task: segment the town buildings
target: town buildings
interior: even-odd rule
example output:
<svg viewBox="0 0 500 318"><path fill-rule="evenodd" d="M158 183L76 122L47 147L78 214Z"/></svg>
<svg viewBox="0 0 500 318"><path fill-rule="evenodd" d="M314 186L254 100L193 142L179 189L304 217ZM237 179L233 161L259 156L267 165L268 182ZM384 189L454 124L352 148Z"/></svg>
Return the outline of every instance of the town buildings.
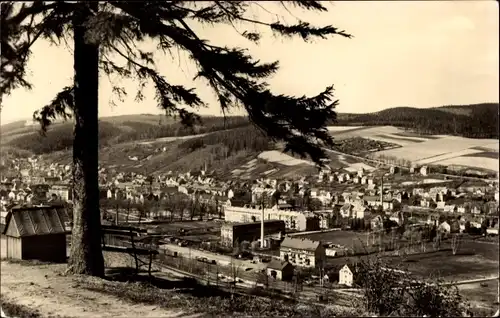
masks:
<svg viewBox="0 0 500 318"><path fill-rule="evenodd" d="M290 262L292 265L300 267L315 267L320 268L325 265L326 254L325 249L321 243L322 242L305 239L286 237L280 245L280 260Z"/></svg>
<svg viewBox="0 0 500 318"><path fill-rule="evenodd" d="M247 241L252 242L256 241L260 239L261 229L261 222L251 222L247 223L224 223L221 228L221 245L233 247L236 242L240 242ZM285 222L281 220L264 220L264 235L266 236L276 234L280 235L285 235Z"/></svg>
<svg viewBox="0 0 500 318"><path fill-rule="evenodd" d="M318 216L311 213L300 211L291 210L289 205L275 205L274 207L262 210L260 207L249 207L251 206L242 207L226 206L224 209L224 218L226 222L241 223L260 221L263 211L265 220L283 220L287 229L301 231L310 231L317 230L320 228Z"/></svg>

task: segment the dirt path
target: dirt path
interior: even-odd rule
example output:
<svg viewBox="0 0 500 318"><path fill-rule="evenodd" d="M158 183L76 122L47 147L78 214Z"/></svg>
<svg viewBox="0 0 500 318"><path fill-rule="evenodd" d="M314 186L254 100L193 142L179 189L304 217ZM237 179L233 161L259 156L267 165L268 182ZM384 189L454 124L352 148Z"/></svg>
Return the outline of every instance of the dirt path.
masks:
<svg viewBox="0 0 500 318"><path fill-rule="evenodd" d="M1 294L8 302L26 306L34 310L38 310L41 315L45 317L135 317L187 317L180 311L167 311L156 306L146 305L134 305L123 301L113 296L78 288L78 277L66 277L62 275L65 269L65 265L45 265L29 266L1 261Z"/></svg>

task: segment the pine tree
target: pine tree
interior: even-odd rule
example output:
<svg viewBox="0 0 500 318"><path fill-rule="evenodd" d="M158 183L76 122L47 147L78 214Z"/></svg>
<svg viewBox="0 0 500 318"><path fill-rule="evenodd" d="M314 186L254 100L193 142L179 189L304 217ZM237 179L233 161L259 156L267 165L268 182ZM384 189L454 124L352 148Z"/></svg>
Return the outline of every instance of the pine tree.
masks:
<svg viewBox="0 0 500 318"><path fill-rule="evenodd" d="M250 121L272 139L285 141L287 151L310 157L319 165L325 156L324 147L333 147L333 142L325 126L337 117L334 109L338 102L333 97L333 85L313 97L294 97L272 93L266 80L279 69L278 62L262 63L255 60L244 49L219 46L201 38L192 28L193 22L211 25L242 23L247 26L257 25L269 28L277 34L285 37L300 36L304 41L335 35L350 38L349 34L332 26L316 27L305 22L289 25L250 18L248 13L259 3L240 1L160 1L46 2L18 3L2 1L1 14L2 78L0 90L4 95L19 87L30 88L31 84L24 77L31 46L39 39L48 39L59 45L70 36L74 43L74 85L64 88L50 103L34 114L44 132L56 117L75 117L73 141L74 222L70 266L71 272L102 276L104 272L103 258L99 240L100 224L97 173L98 151L98 73L137 79L136 100L144 99L143 89L149 81L154 84L158 105L166 114L179 116L182 123L188 127L201 120L197 114L183 107L188 106L196 110L207 105L192 88L171 84L156 68L153 52L142 51L140 44L147 40L155 40L158 51L168 54L173 50L185 50L198 69L196 78L205 81L216 95L223 113L236 106L241 106L247 111ZM317 1L288 1L279 4L286 8L297 7L304 10L326 12L327 8ZM246 31L239 34L257 44L262 34ZM117 86L112 88L119 98L128 93L121 87ZM116 56L127 62L124 66L116 62Z"/></svg>

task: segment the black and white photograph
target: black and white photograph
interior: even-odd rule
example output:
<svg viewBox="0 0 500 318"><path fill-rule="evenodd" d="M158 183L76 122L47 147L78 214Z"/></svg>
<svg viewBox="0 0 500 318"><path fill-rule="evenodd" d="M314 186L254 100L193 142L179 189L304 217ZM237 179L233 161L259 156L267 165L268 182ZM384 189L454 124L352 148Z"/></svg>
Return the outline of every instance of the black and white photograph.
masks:
<svg viewBox="0 0 500 318"><path fill-rule="evenodd" d="M0 318L156 317L499 317L500 295L499 260L499 43L499 3L492 0L444 1L0 1Z"/></svg>

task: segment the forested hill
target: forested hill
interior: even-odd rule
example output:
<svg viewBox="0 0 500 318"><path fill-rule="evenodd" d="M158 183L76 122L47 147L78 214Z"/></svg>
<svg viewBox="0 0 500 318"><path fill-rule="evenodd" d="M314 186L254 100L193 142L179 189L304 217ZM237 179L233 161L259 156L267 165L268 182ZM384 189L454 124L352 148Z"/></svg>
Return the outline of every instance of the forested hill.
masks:
<svg viewBox="0 0 500 318"><path fill-rule="evenodd" d="M472 138L498 138L498 117L499 103L490 103L460 106L447 106L424 109L408 107L399 107L387 109L376 113L360 114L354 114L340 113L336 125L364 125L368 126L389 125L410 129L421 134L439 134L454 135ZM202 117L202 123L191 128L183 126L172 118L156 115L125 115L127 116L106 117L100 119L100 142L102 146L120 144L118 143L155 139L165 137L178 137L196 134L201 134L224 130L248 127L250 123L247 117L240 116L226 117ZM70 149L72 145L72 123L65 123L54 125L48 132L46 137L39 135L37 126L24 126L24 122L17 122L1 126L2 144L31 151L38 154L47 153L59 150ZM241 138L241 134L224 134L224 138Z"/></svg>
<svg viewBox="0 0 500 318"><path fill-rule="evenodd" d="M498 139L499 134L498 130L499 124L499 103L485 103L481 104L467 105L460 106L454 105L423 109L419 108L405 107L397 107L384 110L376 113L358 114L339 114L337 125L370 125L368 126L389 125L410 129L421 134L430 134L455 135L470 138L493 138Z"/></svg>

